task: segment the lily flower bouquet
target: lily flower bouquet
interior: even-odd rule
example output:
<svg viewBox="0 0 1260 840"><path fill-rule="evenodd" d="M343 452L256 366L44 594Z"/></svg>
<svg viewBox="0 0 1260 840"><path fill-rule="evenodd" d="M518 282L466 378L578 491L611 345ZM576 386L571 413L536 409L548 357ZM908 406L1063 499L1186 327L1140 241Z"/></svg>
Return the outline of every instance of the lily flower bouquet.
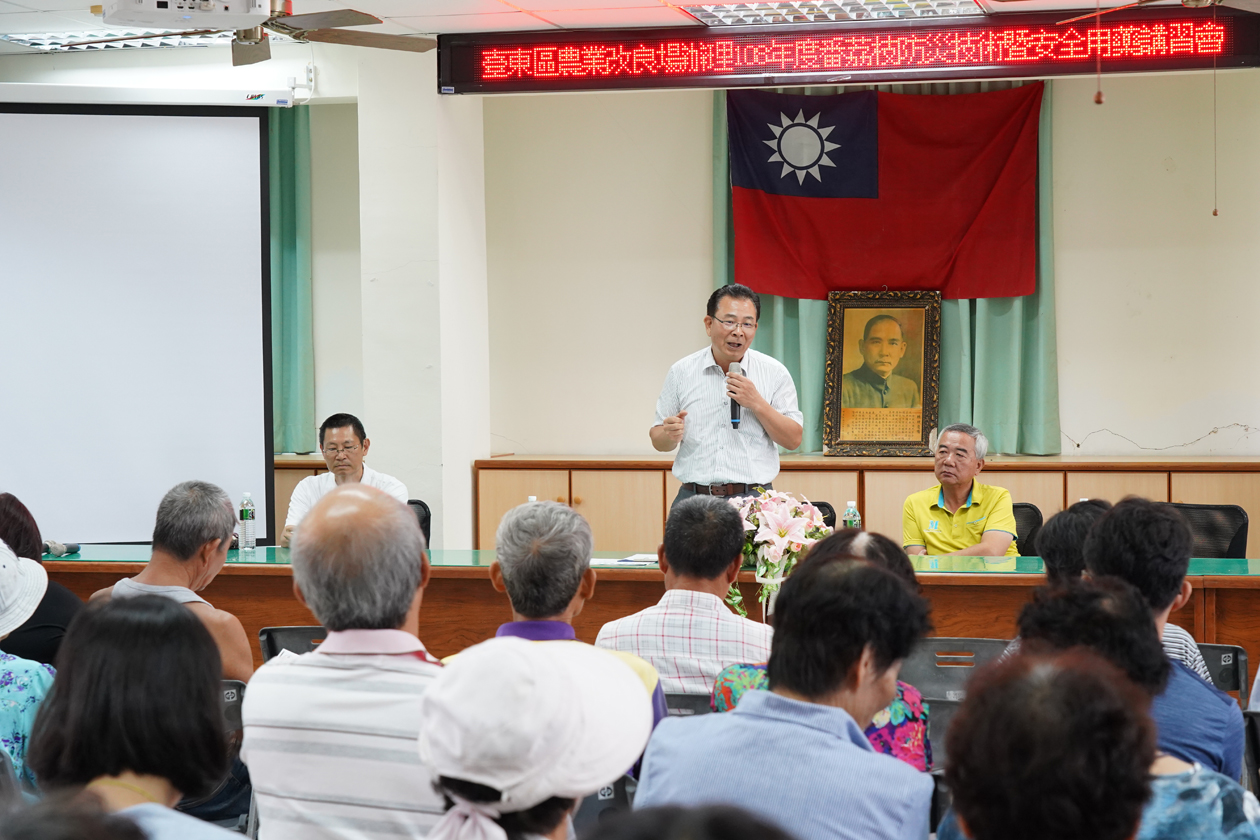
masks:
<svg viewBox="0 0 1260 840"><path fill-rule="evenodd" d="M752 564L756 571L756 580L761 586L758 599L763 605L771 600L795 564L806 555L813 544L831 533L832 529L825 525L821 511L809 502L784 492L759 489L760 495L730 501L738 509L744 522L745 538L743 553L745 564ZM740 615L747 615L738 586L733 584L726 600Z"/></svg>

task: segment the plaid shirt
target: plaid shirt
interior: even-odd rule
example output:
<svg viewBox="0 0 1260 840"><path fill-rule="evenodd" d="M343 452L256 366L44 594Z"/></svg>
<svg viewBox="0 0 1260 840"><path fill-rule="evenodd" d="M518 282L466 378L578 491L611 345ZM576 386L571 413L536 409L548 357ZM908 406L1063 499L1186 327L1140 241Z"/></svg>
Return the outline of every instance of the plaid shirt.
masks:
<svg viewBox="0 0 1260 840"><path fill-rule="evenodd" d="M632 653L648 661L658 671L665 694L711 694L717 676L725 667L736 664L765 662L769 658L772 634L770 626L741 617L731 612L718 596L689 590L668 590L657 605L604 625L595 641L597 646Z"/></svg>

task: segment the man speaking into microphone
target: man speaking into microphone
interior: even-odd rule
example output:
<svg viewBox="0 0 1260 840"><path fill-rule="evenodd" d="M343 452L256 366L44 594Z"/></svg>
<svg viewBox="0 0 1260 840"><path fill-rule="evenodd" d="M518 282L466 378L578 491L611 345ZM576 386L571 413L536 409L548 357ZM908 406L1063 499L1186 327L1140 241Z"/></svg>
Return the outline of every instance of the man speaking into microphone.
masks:
<svg viewBox="0 0 1260 840"><path fill-rule="evenodd" d="M711 345L678 361L670 368L657 403L655 422L649 433L655 449L664 453L679 447L672 471L683 485L673 503L698 494L731 497L754 495L757 487L770 488L780 469L777 445L792 450L801 444L803 429L795 386L786 368L777 360L750 349L760 316L760 297L746 286L734 284L718 288L709 298L704 323Z"/></svg>

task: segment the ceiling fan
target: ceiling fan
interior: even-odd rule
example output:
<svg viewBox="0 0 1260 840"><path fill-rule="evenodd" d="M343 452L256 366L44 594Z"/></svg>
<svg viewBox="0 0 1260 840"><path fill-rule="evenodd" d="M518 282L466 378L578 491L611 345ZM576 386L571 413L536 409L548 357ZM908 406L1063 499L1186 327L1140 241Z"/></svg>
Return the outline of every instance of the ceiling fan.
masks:
<svg viewBox="0 0 1260 840"><path fill-rule="evenodd" d="M232 42L232 62L234 66L248 65L268 60L271 56L267 30L280 34L299 42L317 42L426 53L437 46L436 38L353 31L341 28L381 24L382 20L372 15L350 9L343 9L294 15L292 11L292 0L271 0L270 15L256 25L243 28L223 27L106 38L65 44L70 47L155 38L216 34L231 31L235 33ZM217 5L211 0L187 0L187 12L211 11ZM185 0L155 0L156 9L167 10L169 3L178 3L178 10L183 12ZM179 21L186 21L197 15L179 14ZM252 19L257 20L267 14L265 10ZM109 23L110 10L106 10L105 17ZM215 19L209 15L205 15L208 22Z"/></svg>

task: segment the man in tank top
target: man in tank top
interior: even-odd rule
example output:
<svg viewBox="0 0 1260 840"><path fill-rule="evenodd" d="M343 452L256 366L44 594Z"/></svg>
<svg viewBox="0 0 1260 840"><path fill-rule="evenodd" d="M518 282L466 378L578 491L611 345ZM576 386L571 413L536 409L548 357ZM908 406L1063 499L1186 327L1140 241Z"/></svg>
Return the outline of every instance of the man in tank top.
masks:
<svg viewBox="0 0 1260 840"><path fill-rule="evenodd" d="M216 642L222 659L223 678L247 681L253 673L253 661L248 639L241 623L234 615L215 608L196 593L207 587L224 566L236 519L231 500L220 487L206 482L190 481L176 486L166 494L159 505L153 537L151 558L144 570L92 595L90 601L154 594L185 604L204 624Z"/></svg>

